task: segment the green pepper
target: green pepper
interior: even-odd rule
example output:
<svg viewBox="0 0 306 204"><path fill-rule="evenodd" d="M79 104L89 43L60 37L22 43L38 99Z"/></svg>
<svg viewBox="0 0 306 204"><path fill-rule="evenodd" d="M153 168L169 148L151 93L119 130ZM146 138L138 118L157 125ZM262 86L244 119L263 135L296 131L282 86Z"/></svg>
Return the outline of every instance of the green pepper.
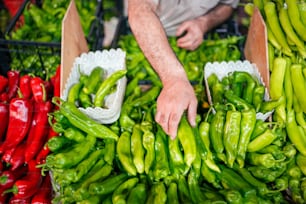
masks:
<svg viewBox="0 0 306 204"><path fill-rule="evenodd" d="M131 146L131 135L129 132L125 131L120 136L116 147L117 153L119 160L124 168L128 174L135 176L137 173L137 171L132 159Z"/></svg>
<svg viewBox="0 0 306 204"><path fill-rule="evenodd" d="M90 151L94 146L96 142L96 137L89 135L87 135L85 140L81 143L77 143L73 145L72 149L66 152L61 152L53 154L48 155L46 159L46 165L52 168L65 169L70 168L74 166L84 159L89 153Z"/></svg>
<svg viewBox="0 0 306 204"><path fill-rule="evenodd" d="M238 145L237 156L237 161L239 165L242 168L244 166L246 153L251 136L255 126L256 120L256 113L254 109L250 109L248 110L244 110L241 112L242 114L240 126L240 136Z"/></svg>
<svg viewBox="0 0 306 204"><path fill-rule="evenodd" d="M230 189L223 189L219 191L224 197L227 202L233 204L243 204L243 198L241 194L238 190Z"/></svg>
<svg viewBox="0 0 306 204"><path fill-rule="evenodd" d="M224 93L224 97L225 97L228 103L231 103L235 105L238 110L243 110L252 109L252 105L250 105L247 101L242 98L239 97L234 94L232 90L229 90Z"/></svg>
<svg viewBox="0 0 306 204"><path fill-rule="evenodd" d="M84 108L88 108L93 106L92 102L91 95L87 94L82 90L80 90L79 95L79 106L83 107Z"/></svg>
<svg viewBox="0 0 306 204"><path fill-rule="evenodd" d="M129 96L133 93L135 89L138 85L140 80L142 80L146 77L146 73L142 72L138 72L131 80L131 81L128 82L126 87L125 96Z"/></svg>
<svg viewBox="0 0 306 204"><path fill-rule="evenodd" d="M274 144L271 144L259 150L258 153L270 153L272 154L274 158L279 159L284 159L286 157L285 150L286 149L282 150L283 149L279 146Z"/></svg>
<svg viewBox="0 0 306 204"><path fill-rule="evenodd" d="M210 108L207 113L204 120L200 123L199 127L199 131L200 137L204 145L207 152L205 158L202 158L207 166L212 170L218 172L220 172L220 170L218 166L216 164L214 160L212 151L210 149L210 123L206 120L208 120L208 117L212 109Z"/></svg>
<svg viewBox="0 0 306 204"><path fill-rule="evenodd" d="M210 169L208 165L204 162L202 162L201 165L201 174L206 181L211 184L212 184L213 187L220 190L221 186L219 182L219 178L218 180L217 176L213 170ZM221 170L219 170L218 173L221 173ZM217 165L218 169L220 168Z"/></svg>
<svg viewBox="0 0 306 204"><path fill-rule="evenodd" d="M86 137L83 132L78 129L73 127L70 127L66 129L65 128L63 136L70 140L77 142L81 142L84 141L85 137Z"/></svg>
<svg viewBox="0 0 306 204"><path fill-rule="evenodd" d="M58 103L58 98L54 97L51 101L60 107L60 111L64 116L68 118L69 122L76 127L88 134L96 137L104 139L108 138L116 140L118 139L118 135L117 135L110 129L106 126L98 123L83 113L72 103L67 102L65 101L61 101L61 103Z"/></svg>
<svg viewBox="0 0 306 204"><path fill-rule="evenodd" d="M263 102L261 107L260 112L265 113L272 111L279 106L285 103L285 96L283 95L278 99L266 101Z"/></svg>
<svg viewBox="0 0 306 204"><path fill-rule="evenodd" d="M146 151L144 159L144 170L146 174L149 174L149 172L152 167L154 163L155 157L155 152L154 148L155 140L155 136L151 130L150 129L142 128L143 134L143 138L142 142L143 146ZM142 127L144 126L142 123Z"/></svg>
<svg viewBox="0 0 306 204"><path fill-rule="evenodd" d="M177 181L178 189L178 193L179 199L181 203L192 203L189 190L188 185L188 184L185 177L183 175L179 175L179 177Z"/></svg>
<svg viewBox="0 0 306 204"><path fill-rule="evenodd" d="M301 127L297 125L295 118L295 113L293 109L287 111L287 123L286 128L288 136L290 140L301 154L306 155L306 137L304 132L300 129Z"/></svg>
<svg viewBox="0 0 306 204"><path fill-rule="evenodd" d="M76 83L72 85L68 92L67 101L71 103L75 103L78 102L80 90L82 89L83 84L79 82L80 83Z"/></svg>
<svg viewBox="0 0 306 204"><path fill-rule="evenodd" d="M195 168L191 168L188 174L187 183L188 181L188 186L190 194L191 199L193 203L195 203L202 202L206 200L205 196L201 192L198 180L198 176L195 174L197 174L194 169Z"/></svg>
<svg viewBox="0 0 306 204"><path fill-rule="evenodd" d="M133 177L128 179L119 185L117 189L113 192L112 198L112 202L115 204L120 203L125 203L127 199L128 195L132 189L139 181L140 180L136 177Z"/></svg>
<svg viewBox="0 0 306 204"><path fill-rule="evenodd" d="M142 95L131 102L130 105L136 107L140 107L152 102L156 99L160 92L160 87L156 86L152 86L151 88L143 93L143 95Z"/></svg>
<svg viewBox="0 0 306 204"><path fill-rule="evenodd" d="M303 173L305 176L306 174L306 156L305 156L300 153L298 153L296 157L296 163Z"/></svg>
<svg viewBox="0 0 306 204"><path fill-rule="evenodd" d="M164 178L170 174L169 160L168 155L168 151L166 143L166 138L167 136L160 126L156 126L158 127L155 137L155 161L153 167L153 173L154 179L158 181L159 180L163 178Z"/></svg>
<svg viewBox="0 0 306 204"><path fill-rule="evenodd" d="M133 127L133 131L131 135L131 143L130 141L131 148L131 152L134 164L138 173L141 174L144 172L144 168L145 166L144 162L145 154L145 150L142 143L143 139L142 140L143 134L143 133L141 129L140 124L135 124Z"/></svg>
<svg viewBox="0 0 306 204"><path fill-rule="evenodd" d="M78 164L77 165L75 168L71 168L64 171L64 177L66 180L74 183L79 181L84 175L88 173L89 170L93 167L100 157L104 154L104 150L102 149L98 150L96 150L88 155L88 157L86 158Z"/></svg>
<svg viewBox="0 0 306 204"><path fill-rule="evenodd" d="M179 204L178 192L177 185L175 182L171 182L168 187L167 192L167 203Z"/></svg>
<svg viewBox="0 0 306 204"><path fill-rule="evenodd" d="M67 147L67 145L71 144L71 140L70 140L67 138L63 136L56 136L58 137L53 137L48 140L47 143L47 147L49 148L51 152L57 152L61 150L62 148Z"/></svg>
<svg viewBox="0 0 306 204"><path fill-rule="evenodd" d="M187 119L186 115L184 114L181 118L181 120L178 127L177 136L182 146L184 153L184 160L187 167L191 167L192 164L196 157L197 150L196 147L196 143L193 130Z"/></svg>
<svg viewBox="0 0 306 204"><path fill-rule="evenodd" d="M111 176L104 180L100 182L98 181L90 184L88 189L90 194L93 195L106 195L112 193L124 182L128 179L128 175L125 173L119 173L121 174Z"/></svg>
<svg viewBox="0 0 306 204"><path fill-rule="evenodd" d="M158 183L153 183L150 190L148 194L148 197L146 203L152 203L165 204L167 200L167 197L166 188L163 182L156 182Z"/></svg>
<svg viewBox="0 0 306 204"><path fill-rule="evenodd" d="M213 149L216 153L218 158L223 161L227 160L226 159L226 157L224 153L224 146L223 141L224 127L226 115L226 112L222 110L217 110L211 121L209 130L210 140L212 144Z"/></svg>
<svg viewBox="0 0 306 204"><path fill-rule="evenodd" d="M102 200L101 196L92 196L84 200L76 202L76 204L100 204Z"/></svg>
<svg viewBox="0 0 306 204"><path fill-rule="evenodd" d="M305 89L306 91L305 78L303 77L302 70L302 64L292 64L290 68L291 72L291 79L293 87L294 93L296 96L301 108L302 109L305 114L306 112L306 96Z"/></svg>
<svg viewBox="0 0 306 204"><path fill-rule="evenodd" d="M286 62L285 58L280 57L276 57L274 60L273 71L271 74L270 81L270 96L272 100L276 100L280 98L282 95L284 81L285 77L286 67L287 60Z"/></svg>
<svg viewBox="0 0 306 204"><path fill-rule="evenodd" d="M145 202L147 198L147 188L145 184L143 183L137 183L136 186L131 189L126 202L127 204L144 203L146 203Z"/></svg>
<svg viewBox="0 0 306 204"><path fill-rule="evenodd" d="M127 70L117 70L104 80L100 85L95 95L94 102L94 106L97 107L102 107L104 103L104 98L109 94L111 90L115 85L119 79L123 77L127 72Z"/></svg>
<svg viewBox="0 0 306 204"><path fill-rule="evenodd" d="M287 164L283 163L279 163L276 168L267 168L263 166L251 166L247 168L252 174L255 177L265 182L273 182L283 174L287 169Z"/></svg>
<svg viewBox="0 0 306 204"><path fill-rule="evenodd" d="M172 169L172 173L177 174L182 174L184 175L189 169L186 165L184 161L183 153L182 153L178 137L174 138L176 139L170 139L172 138L168 137L169 161L171 169Z"/></svg>
<svg viewBox="0 0 306 204"><path fill-rule="evenodd" d="M224 98L223 96L225 92L225 88L223 84L221 82L217 81L211 88L211 92L212 100L213 104L223 103Z"/></svg>
<svg viewBox="0 0 306 204"><path fill-rule="evenodd" d="M113 165L113 162L115 158L116 150L116 142L114 140L110 139L106 139L104 140L105 146L105 152L103 156L104 160L110 165Z"/></svg>
<svg viewBox="0 0 306 204"><path fill-rule="evenodd" d="M267 128L263 133L258 136L253 140L250 141L247 147L247 151L250 152L254 152L258 151L271 144L277 137L277 135L269 128Z"/></svg>
<svg viewBox="0 0 306 204"><path fill-rule="evenodd" d="M258 85L254 88L253 95L253 99L252 103L257 113L260 110L262 102L263 102L265 93L265 87L262 85Z"/></svg>
<svg viewBox="0 0 306 204"><path fill-rule="evenodd" d="M243 89L242 97L248 104L252 104L253 100L253 94L254 88L255 88L257 83L255 79L247 72L239 71L234 71L233 76L233 83L241 83L245 84L244 88Z"/></svg>
<svg viewBox="0 0 306 204"><path fill-rule="evenodd" d="M247 154L248 162L253 165L258 166L262 165L263 166L267 168L271 168L276 166L276 163L285 161L284 160L284 159L277 160L273 157L272 153L259 153L251 152Z"/></svg>
<svg viewBox="0 0 306 204"><path fill-rule="evenodd" d="M84 85L82 89L83 92L87 95L95 93L99 85L102 81L103 76L104 72L104 69L98 66L94 68L93 69L90 73L88 79Z"/></svg>
<svg viewBox="0 0 306 204"><path fill-rule="evenodd" d="M230 104L232 108L232 110L228 110L226 113L226 117L225 121L224 128L223 142L226 154L226 159L227 157L226 163L229 167L233 167L237 155L238 141L239 143L240 133L240 128L241 119L242 115L240 111L237 111L234 105Z"/></svg>

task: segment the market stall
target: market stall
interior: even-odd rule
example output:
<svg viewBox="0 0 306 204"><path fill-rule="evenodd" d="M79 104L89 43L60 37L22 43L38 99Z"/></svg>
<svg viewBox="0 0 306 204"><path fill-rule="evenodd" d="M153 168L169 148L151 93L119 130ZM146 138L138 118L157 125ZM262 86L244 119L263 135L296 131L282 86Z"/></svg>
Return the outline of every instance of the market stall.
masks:
<svg viewBox="0 0 306 204"><path fill-rule="evenodd" d="M94 1L75 1L58 3L56 11L52 6L57 6L45 0L40 6L34 2L25 1L18 14L8 26L8 32L0 39L1 55L9 55L9 70L0 76L0 113L2 121L0 128L0 165L0 203L202 203L306 203L306 129L305 34L305 1L254 1L241 1L249 32L240 33L237 16L207 34L199 48L193 51L187 51L177 46L175 37L168 37L169 43L184 68L198 98L197 123L194 128L189 124L186 115L182 115L176 139L171 139L155 121L156 101L162 87L161 81L145 57L129 28L122 2ZM36 12L56 12L58 22L46 29L49 33L38 36L33 33L29 37L24 29L37 29L46 25L46 21L36 19L39 15L31 15L33 7ZM111 47L103 46L104 24L107 15L118 17ZM40 51L52 52L48 54L27 47L31 44ZM17 24L22 14L25 22ZM27 20L41 24L27 24ZM76 36L69 37L69 31ZM113 11L108 14L106 7ZM46 17L49 21L56 18Z"/></svg>

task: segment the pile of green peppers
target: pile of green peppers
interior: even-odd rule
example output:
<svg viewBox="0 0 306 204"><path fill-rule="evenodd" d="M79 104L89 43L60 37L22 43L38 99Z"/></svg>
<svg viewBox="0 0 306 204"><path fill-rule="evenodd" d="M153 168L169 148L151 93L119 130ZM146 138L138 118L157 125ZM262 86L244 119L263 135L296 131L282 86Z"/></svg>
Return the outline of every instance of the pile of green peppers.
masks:
<svg viewBox="0 0 306 204"><path fill-rule="evenodd" d="M170 45L180 61L183 65L190 81L197 83L203 78L203 68L207 62L216 61L220 62L223 61L235 61L241 59L241 54L239 46L245 37L239 36L229 36L226 38L220 38L218 34L214 32L214 34L209 35L197 49L193 51L188 51L177 46L175 37L167 37ZM139 46L135 38L132 34L121 35L117 45L126 52L126 64L128 71L127 76L130 78L134 78L140 71L148 73L147 75L143 80L149 81L153 83L159 78L145 57Z"/></svg>

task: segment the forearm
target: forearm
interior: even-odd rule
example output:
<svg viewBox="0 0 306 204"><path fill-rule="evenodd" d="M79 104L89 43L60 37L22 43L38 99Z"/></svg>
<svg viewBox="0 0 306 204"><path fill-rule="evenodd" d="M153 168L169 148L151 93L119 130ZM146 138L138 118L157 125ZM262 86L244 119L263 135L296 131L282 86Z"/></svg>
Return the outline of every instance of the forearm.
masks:
<svg viewBox="0 0 306 204"><path fill-rule="evenodd" d="M199 23L202 25L202 29L203 33L204 34L224 22L232 15L233 9L230 5L223 4L219 4L213 9L204 15L196 19L201 22Z"/></svg>
<svg viewBox="0 0 306 204"><path fill-rule="evenodd" d="M169 80L169 77L175 78L187 78L183 68L181 64L176 57L173 51L168 42L166 34L159 19L156 15L154 11L154 6L146 1L142 0L130 0L128 13L130 27L140 47L152 66L159 76L162 82Z"/></svg>

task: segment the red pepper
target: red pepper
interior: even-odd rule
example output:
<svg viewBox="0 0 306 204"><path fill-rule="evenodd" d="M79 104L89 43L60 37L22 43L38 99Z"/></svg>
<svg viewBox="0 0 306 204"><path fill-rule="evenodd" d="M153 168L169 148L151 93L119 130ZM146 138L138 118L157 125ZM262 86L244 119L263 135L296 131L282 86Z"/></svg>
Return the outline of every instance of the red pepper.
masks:
<svg viewBox="0 0 306 204"><path fill-rule="evenodd" d="M0 75L0 93L1 93L6 90L8 83L8 79L4 76Z"/></svg>
<svg viewBox="0 0 306 204"><path fill-rule="evenodd" d="M7 203L8 197L9 197L8 194L4 194L4 189L0 189L0 203L3 204Z"/></svg>
<svg viewBox="0 0 306 204"><path fill-rule="evenodd" d="M0 102L2 102L7 103L8 101L8 93L4 92L0 94Z"/></svg>
<svg viewBox="0 0 306 204"><path fill-rule="evenodd" d="M20 75L18 71L10 70L7 72L8 80L8 96L9 100L13 99L17 94L17 93L19 82Z"/></svg>
<svg viewBox="0 0 306 204"><path fill-rule="evenodd" d="M58 67L57 67L55 75L52 77L51 78L51 83L53 84L54 90L53 88L54 92L53 95L59 97L60 97L60 76L61 68L59 64Z"/></svg>
<svg viewBox="0 0 306 204"><path fill-rule="evenodd" d="M22 199L26 199L31 197L37 192L40 187L42 183L42 180L41 169L37 168L36 166L36 162L32 159L28 164L28 169L27 174L23 177L19 179L14 183L13 187L3 192L8 193L12 192L13 193L15 198Z"/></svg>
<svg viewBox="0 0 306 204"><path fill-rule="evenodd" d="M38 153L45 143L48 136L48 133L50 126L48 122L48 113L50 113L52 109L52 105L51 101L48 101L44 102L36 102L35 105L35 110L32 122L31 130L30 131L27 138L27 145L25 151L25 162L27 162L35 158Z"/></svg>
<svg viewBox="0 0 306 204"><path fill-rule="evenodd" d="M46 160L46 158L50 152L50 151L48 147L45 143L43 147L40 151L36 157L36 160L37 164L44 164ZM48 137L46 141L47 141L53 137L58 136L58 132L57 134L52 128L49 128L49 130Z"/></svg>
<svg viewBox="0 0 306 204"><path fill-rule="evenodd" d="M32 204L51 204L52 196L52 188L50 176L49 174L45 174L47 175L45 176L41 187L35 194L32 198L31 203Z"/></svg>
<svg viewBox="0 0 306 204"><path fill-rule="evenodd" d="M9 200L9 204L30 204L31 202L31 198L21 199L23 198L18 198L15 196L11 197Z"/></svg>
<svg viewBox="0 0 306 204"><path fill-rule="evenodd" d="M6 190L12 187L13 187L14 183L19 179L26 174L27 170L27 166L23 165L18 168L14 170L9 169L4 171L0 176L0 189Z"/></svg>
<svg viewBox="0 0 306 204"><path fill-rule="evenodd" d="M45 83L44 80L39 77L33 77L31 80L30 84L31 86L33 96L35 101L37 102L46 101L46 89L44 83Z"/></svg>
<svg viewBox="0 0 306 204"><path fill-rule="evenodd" d="M0 126L0 139L1 141L4 137L6 129L7 129L9 117L9 108L8 104L1 102L0 103L0 117L1 121Z"/></svg>
<svg viewBox="0 0 306 204"><path fill-rule="evenodd" d="M9 164L13 154L16 148L10 148L12 149L8 149L5 151L4 152L2 156L2 161L3 161L8 164ZM1 150L2 152L3 147Z"/></svg>
<svg viewBox="0 0 306 204"><path fill-rule="evenodd" d="M9 108L9 116L8 127L6 137L2 147L2 151L16 147L26 136L29 130L31 124L33 112L33 104L31 100L20 98L14 98L10 101Z"/></svg>
<svg viewBox="0 0 306 204"><path fill-rule="evenodd" d="M46 80L45 82L44 80L44 85L46 92L45 90L46 94L46 100L48 100L52 98L53 96L54 88L52 83L51 80Z"/></svg>
<svg viewBox="0 0 306 204"><path fill-rule="evenodd" d="M20 77L19 84L19 88L23 97L23 98L30 99L32 95L31 84L30 86L31 78L33 78L29 75L24 75Z"/></svg>
<svg viewBox="0 0 306 204"><path fill-rule="evenodd" d="M25 161L25 150L27 146L26 146L27 144L25 142L18 144L15 150L12 155L11 160L10 158L9 164L11 165L11 169L14 170L23 165L24 165Z"/></svg>

